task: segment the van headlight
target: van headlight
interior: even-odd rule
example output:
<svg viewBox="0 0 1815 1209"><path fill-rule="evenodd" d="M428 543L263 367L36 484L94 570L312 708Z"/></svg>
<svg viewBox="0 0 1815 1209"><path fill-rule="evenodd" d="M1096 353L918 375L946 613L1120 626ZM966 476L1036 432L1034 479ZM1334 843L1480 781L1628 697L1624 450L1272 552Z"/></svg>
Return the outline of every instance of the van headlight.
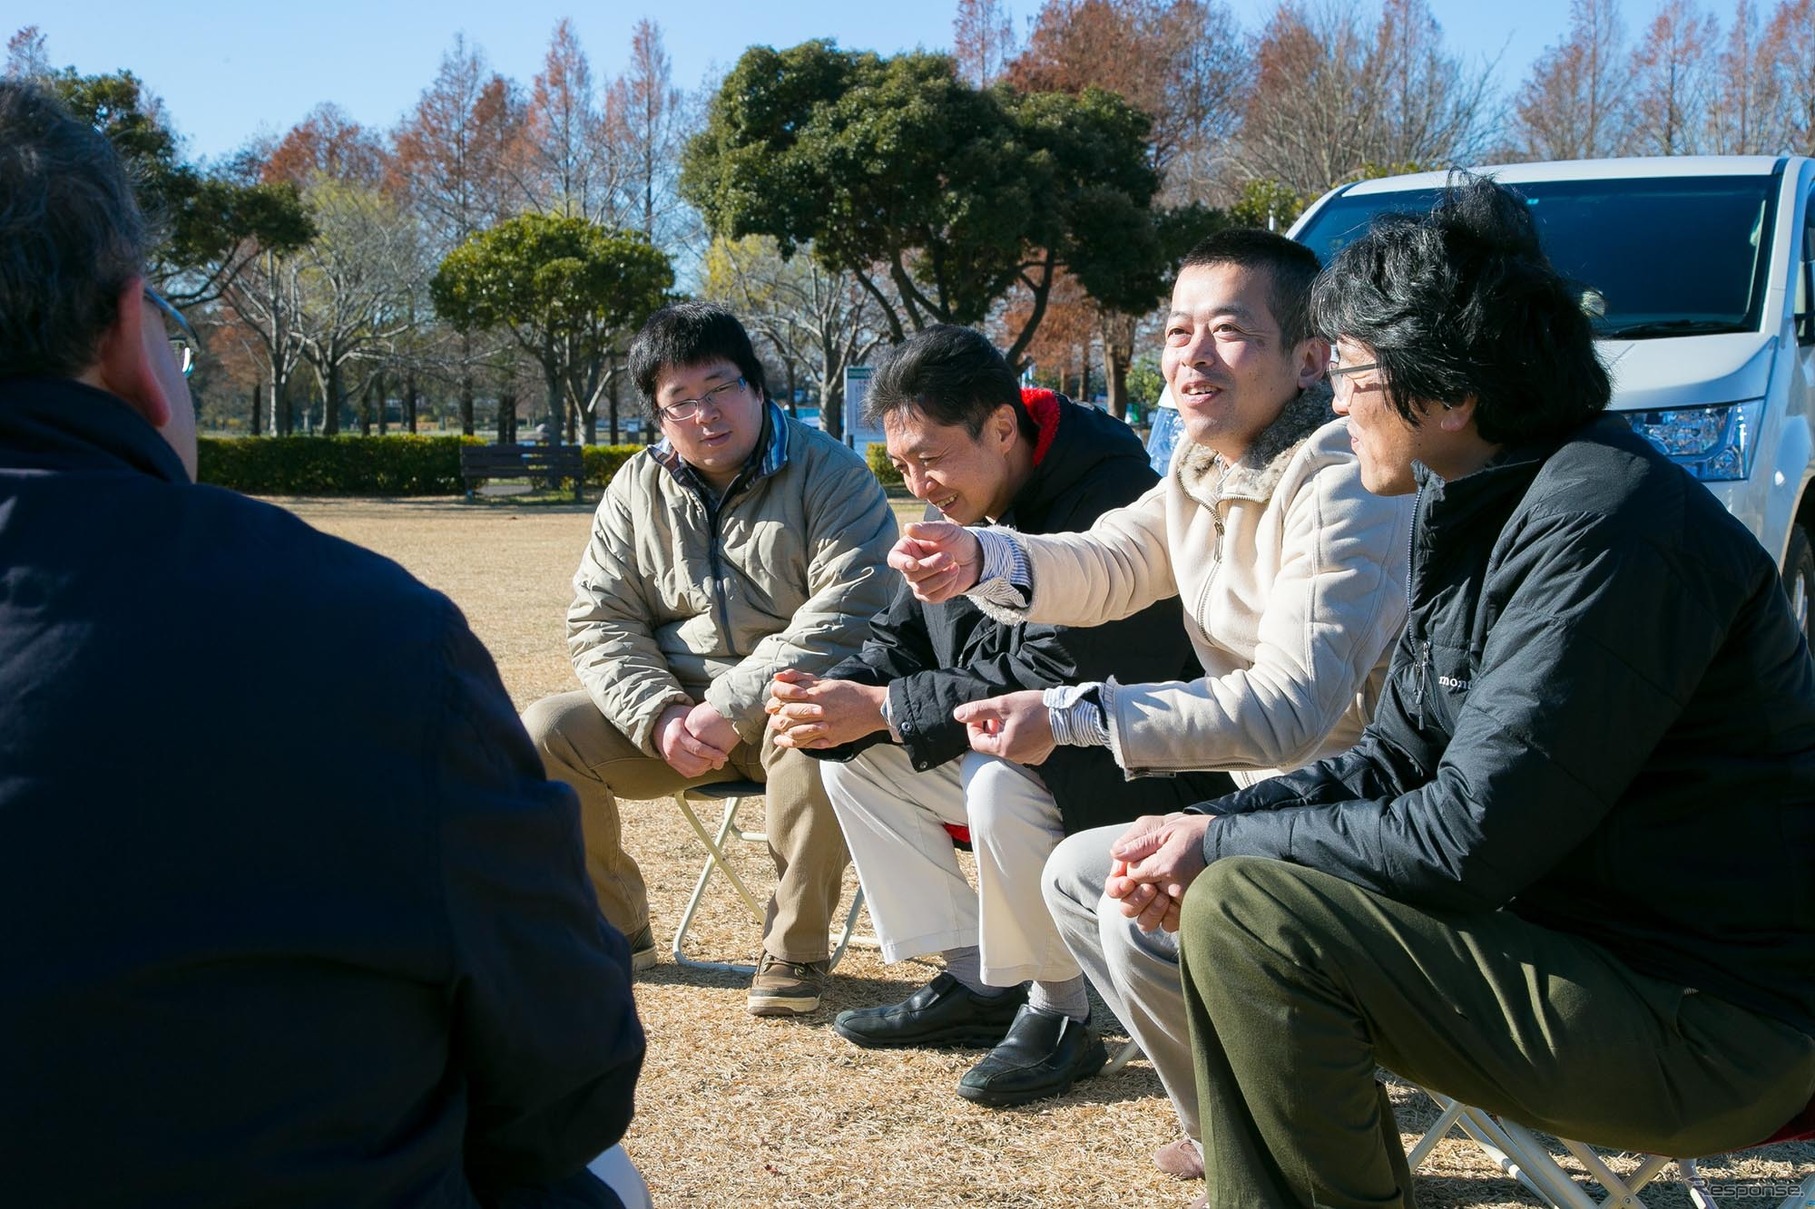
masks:
<svg viewBox="0 0 1815 1209"><path fill-rule="evenodd" d="M1709 482L1744 480L1750 474L1759 438L1759 428L1764 400L1758 399L1734 404L1621 413L1638 433L1699 480Z"/></svg>

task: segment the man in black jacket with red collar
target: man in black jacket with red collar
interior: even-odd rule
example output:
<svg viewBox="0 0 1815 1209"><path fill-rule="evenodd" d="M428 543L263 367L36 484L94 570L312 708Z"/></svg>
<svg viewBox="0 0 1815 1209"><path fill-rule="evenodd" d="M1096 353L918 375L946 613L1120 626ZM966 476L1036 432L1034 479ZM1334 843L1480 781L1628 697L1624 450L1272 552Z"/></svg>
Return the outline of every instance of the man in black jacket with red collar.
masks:
<svg viewBox="0 0 1815 1209"><path fill-rule="evenodd" d="M30 85L0 80L0 919L0 1160L7 1204L50 1206L620 1206L586 1165L625 1133L645 1045L629 990L628 948L601 920L582 867L576 804L566 788L547 782L488 656L451 603L374 554L316 532L282 510L193 482L198 444L185 374L197 350L185 323L143 280L148 238L119 160L105 139Z"/></svg>
<svg viewBox="0 0 1815 1209"><path fill-rule="evenodd" d="M1176 599L1162 602L1119 622L1089 629L997 623L966 600L924 605L903 583L860 654L819 679L791 674L776 681L771 708L779 741L829 757L821 771L857 867L887 962L942 952L948 970L902 1003L842 1013L833 1027L861 1046L966 1044L997 1046L959 1085L960 1096L999 1106L1059 1094L1104 1064L1103 1046L1088 1030L1084 977L1057 934L1039 892L1039 871L1055 844L1072 831L1119 822L1232 787L1224 773L1128 782L1106 748L1062 747L1036 769L971 754L956 706L1005 693L1100 679L1173 680L1198 675ZM874 376L866 407L884 425L889 454L913 492L949 521L1009 524L1033 533L1085 530L1104 511L1132 502L1157 481L1139 441L1123 422L1045 391L1020 391L1006 362L979 332L942 325L919 334L891 351ZM948 829L967 829L975 841L980 886L974 892L958 868Z"/></svg>

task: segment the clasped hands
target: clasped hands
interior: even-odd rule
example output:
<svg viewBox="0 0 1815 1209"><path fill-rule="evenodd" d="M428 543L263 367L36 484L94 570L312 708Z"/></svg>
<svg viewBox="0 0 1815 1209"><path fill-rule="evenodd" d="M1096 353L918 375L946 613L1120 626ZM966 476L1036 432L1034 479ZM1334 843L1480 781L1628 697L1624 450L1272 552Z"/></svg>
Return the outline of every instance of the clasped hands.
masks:
<svg viewBox="0 0 1815 1209"><path fill-rule="evenodd" d="M1189 884L1205 869L1204 836L1214 819L1212 815L1176 813L1164 816L1143 816L1112 844L1110 874L1105 885L1105 896L1119 901L1121 912L1146 931L1178 931L1180 907Z"/></svg>
<svg viewBox="0 0 1815 1209"><path fill-rule="evenodd" d="M669 706L658 716L654 729L655 744L664 761L683 776L691 778L722 768L741 739L732 723L708 703L678 702Z"/></svg>
<svg viewBox="0 0 1815 1209"><path fill-rule="evenodd" d="M765 706L777 746L818 751L848 744L888 726L882 711L888 689L845 680L825 679L796 669L783 669L774 676Z"/></svg>

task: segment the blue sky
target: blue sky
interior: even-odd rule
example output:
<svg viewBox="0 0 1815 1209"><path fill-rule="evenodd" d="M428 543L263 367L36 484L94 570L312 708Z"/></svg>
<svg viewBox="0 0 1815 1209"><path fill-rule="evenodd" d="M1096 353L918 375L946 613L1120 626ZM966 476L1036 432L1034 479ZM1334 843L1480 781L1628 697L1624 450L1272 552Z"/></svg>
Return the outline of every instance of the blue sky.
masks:
<svg viewBox="0 0 1815 1209"><path fill-rule="evenodd" d="M211 3L93 0L55 5L0 0L0 37L31 23L44 30L50 62L89 74L129 68L165 100L171 118L194 155L219 157L261 132L281 134L321 101L333 100L360 122L387 129L413 106L458 32L485 51L494 69L527 84L536 73L556 21L571 15L597 77L610 77L623 69L632 27L645 14L660 24L679 86L692 90L712 73L728 68L749 44L787 46L814 37L830 37L847 47L884 51L949 47L953 6L948 3L879 4L871 0L785 0L781 4L709 0L669 0L656 4L449 0L434 4L310 0L305 3ZM1453 48L1473 66L1498 58L1497 76L1510 88L1544 47L1560 37L1567 24L1568 0L1521 0L1516 4L1486 4L1479 0L1430 0ZM1275 7L1271 0L1227 0L1247 29L1254 30ZM1636 38L1659 0L1624 0L1628 37ZM1019 29L1039 5L1024 0L1010 5Z"/></svg>

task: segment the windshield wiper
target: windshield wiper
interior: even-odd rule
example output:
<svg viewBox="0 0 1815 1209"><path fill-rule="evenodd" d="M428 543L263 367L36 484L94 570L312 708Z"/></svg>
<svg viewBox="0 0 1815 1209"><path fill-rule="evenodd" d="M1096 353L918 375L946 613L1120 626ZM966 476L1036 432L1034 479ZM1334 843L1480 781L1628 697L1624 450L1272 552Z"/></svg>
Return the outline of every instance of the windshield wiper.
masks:
<svg viewBox="0 0 1815 1209"><path fill-rule="evenodd" d="M1748 330L1743 326L1732 321L1699 319L1673 319L1647 322L1603 329L1595 334L1600 338L1613 338L1634 339L1699 334L1733 333Z"/></svg>

